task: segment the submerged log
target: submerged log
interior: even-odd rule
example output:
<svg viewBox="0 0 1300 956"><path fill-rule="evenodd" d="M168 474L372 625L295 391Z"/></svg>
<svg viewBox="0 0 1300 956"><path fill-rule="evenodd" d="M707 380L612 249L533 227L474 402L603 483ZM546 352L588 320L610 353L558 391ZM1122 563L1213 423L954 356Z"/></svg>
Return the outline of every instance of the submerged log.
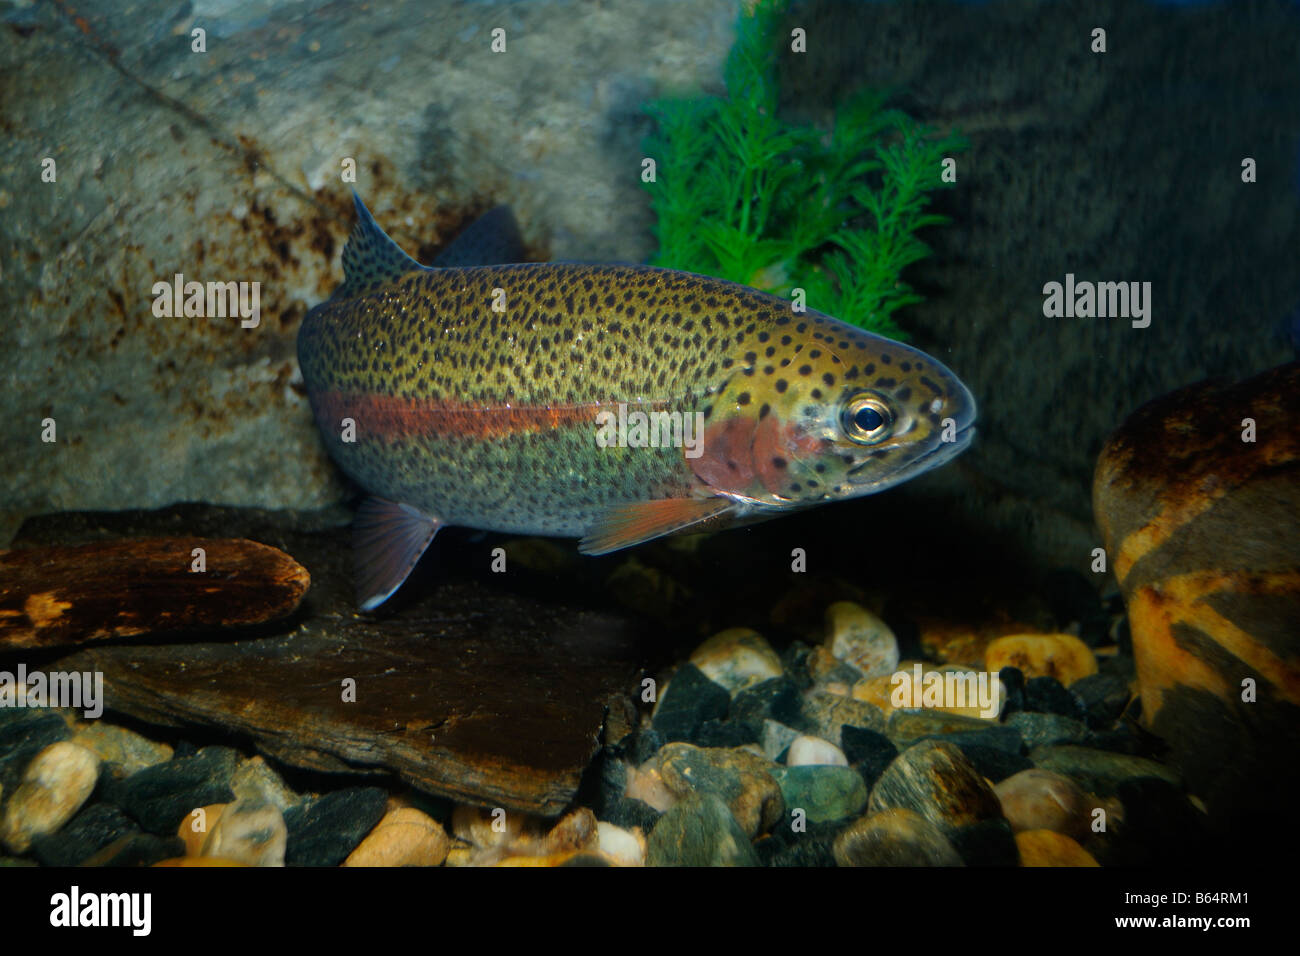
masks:
<svg viewBox="0 0 1300 956"><path fill-rule="evenodd" d="M306 569L280 550L248 540L178 537L99 542L71 547L43 547L0 552L0 650L49 648L186 630L237 627L279 619L293 613L307 592L311 579Z"/></svg>

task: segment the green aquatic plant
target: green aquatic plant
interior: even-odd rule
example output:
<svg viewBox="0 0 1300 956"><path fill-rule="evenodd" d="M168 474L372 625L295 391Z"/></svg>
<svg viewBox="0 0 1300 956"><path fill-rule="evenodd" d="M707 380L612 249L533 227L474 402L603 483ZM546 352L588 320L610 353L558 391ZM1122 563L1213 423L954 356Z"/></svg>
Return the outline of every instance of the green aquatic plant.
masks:
<svg viewBox="0 0 1300 956"><path fill-rule="evenodd" d="M777 116L776 62L784 0L758 0L751 13L742 13L724 71L726 97L660 98L646 107L658 126L647 142L648 155L659 157L655 182L646 182L657 221L658 252L651 264L721 277L788 297L803 288L808 306L883 335L902 338L892 313L922 298L900 277L904 269L932 252L916 233L949 220L927 211L933 191L953 185L942 180L942 160L967 145L958 135L940 136L896 109L887 109L882 93L861 92L837 107L830 129L786 122Z"/></svg>

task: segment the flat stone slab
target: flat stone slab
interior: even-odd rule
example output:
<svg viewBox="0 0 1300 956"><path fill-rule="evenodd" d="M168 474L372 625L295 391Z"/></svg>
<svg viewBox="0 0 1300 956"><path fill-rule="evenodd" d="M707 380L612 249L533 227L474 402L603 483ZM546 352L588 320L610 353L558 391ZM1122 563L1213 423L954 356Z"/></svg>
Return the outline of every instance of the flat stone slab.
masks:
<svg viewBox="0 0 1300 956"><path fill-rule="evenodd" d="M424 792L476 804L555 816L570 803L599 741L609 707L624 715L642 663L641 645L631 621L608 612L537 601L464 574L419 582L413 596L385 615L360 615L353 606L346 512L301 514L185 506L159 511L48 516L25 524L18 543L149 533L184 525L199 535L217 526L282 549L309 568L312 586L297 615L278 632L247 639L136 645L122 643L89 648L48 665L49 669L103 672L107 708L161 725L215 727L251 737L260 750L291 765L322 771L391 771Z"/></svg>

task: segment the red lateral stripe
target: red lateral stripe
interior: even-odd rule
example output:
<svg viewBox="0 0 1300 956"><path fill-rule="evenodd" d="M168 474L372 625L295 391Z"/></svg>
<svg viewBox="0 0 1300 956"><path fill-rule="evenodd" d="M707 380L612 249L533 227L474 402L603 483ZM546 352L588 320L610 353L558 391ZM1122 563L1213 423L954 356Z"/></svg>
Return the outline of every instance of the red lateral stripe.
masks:
<svg viewBox="0 0 1300 956"><path fill-rule="evenodd" d="M323 392L313 397L318 417L335 430L344 417L355 420L359 438L374 437L389 440L415 434L434 434L449 438L493 439L523 433L550 431L571 426L589 426L594 432L597 427L596 416L602 409L617 413L617 402L610 401L557 405L504 405L488 407L449 400L423 399L378 394ZM664 407L664 401L636 405L644 409Z"/></svg>

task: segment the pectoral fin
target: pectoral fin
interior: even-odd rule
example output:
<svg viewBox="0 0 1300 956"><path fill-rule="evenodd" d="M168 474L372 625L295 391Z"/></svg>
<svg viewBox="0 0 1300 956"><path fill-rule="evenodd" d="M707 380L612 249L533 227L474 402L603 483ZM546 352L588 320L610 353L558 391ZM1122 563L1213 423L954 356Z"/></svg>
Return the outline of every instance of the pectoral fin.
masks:
<svg viewBox="0 0 1300 956"><path fill-rule="evenodd" d="M733 500L723 497L667 499L632 503L611 508L599 517L579 544L579 552L591 555L600 555L680 531L736 512L739 508Z"/></svg>
<svg viewBox="0 0 1300 956"><path fill-rule="evenodd" d="M360 505L353 524L354 560L358 603L362 610L373 610L389 598L407 578L443 523L417 508L379 498L367 498Z"/></svg>

